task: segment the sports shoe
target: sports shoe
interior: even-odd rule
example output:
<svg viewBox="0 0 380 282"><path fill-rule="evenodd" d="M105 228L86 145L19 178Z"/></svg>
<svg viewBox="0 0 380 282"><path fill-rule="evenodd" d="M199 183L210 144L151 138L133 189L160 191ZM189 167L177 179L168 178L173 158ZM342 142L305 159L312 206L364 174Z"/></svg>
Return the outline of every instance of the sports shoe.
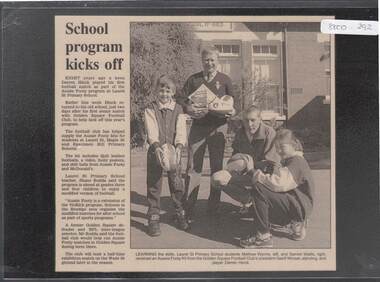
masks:
<svg viewBox="0 0 380 282"><path fill-rule="evenodd" d="M185 215L185 211L181 210L183 211L177 213L175 221L178 229L183 230L188 230L190 226L189 225L187 219Z"/></svg>
<svg viewBox="0 0 380 282"><path fill-rule="evenodd" d="M269 248L273 247L273 242L272 237L270 233L261 234L259 231L255 236L250 236L245 239L241 239L240 242L240 246L244 248Z"/></svg>
<svg viewBox="0 0 380 282"><path fill-rule="evenodd" d="M290 235L290 239L297 241L303 240L306 236L306 221L302 222L298 222L292 221L290 224L291 231L292 231Z"/></svg>
<svg viewBox="0 0 380 282"><path fill-rule="evenodd" d="M285 236L292 240L298 241L303 240L306 236L306 232L307 220L300 222L293 221L287 225L283 226L274 224L270 224L270 228L272 232L284 234Z"/></svg>
<svg viewBox="0 0 380 282"><path fill-rule="evenodd" d="M152 215L151 215L148 221L148 234L153 237L156 237L161 235L160 224L159 219L159 215L154 214Z"/></svg>

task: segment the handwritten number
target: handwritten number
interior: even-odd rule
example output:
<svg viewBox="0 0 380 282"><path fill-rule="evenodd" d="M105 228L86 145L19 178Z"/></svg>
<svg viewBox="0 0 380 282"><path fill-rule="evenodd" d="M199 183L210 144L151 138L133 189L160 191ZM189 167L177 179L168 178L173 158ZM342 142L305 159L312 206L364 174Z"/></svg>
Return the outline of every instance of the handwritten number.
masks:
<svg viewBox="0 0 380 282"><path fill-rule="evenodd" d="M361 30L367 30L365 31L369 30L372 30L372 26L369 24L365 24L359 23L358 29Z"/></svg>

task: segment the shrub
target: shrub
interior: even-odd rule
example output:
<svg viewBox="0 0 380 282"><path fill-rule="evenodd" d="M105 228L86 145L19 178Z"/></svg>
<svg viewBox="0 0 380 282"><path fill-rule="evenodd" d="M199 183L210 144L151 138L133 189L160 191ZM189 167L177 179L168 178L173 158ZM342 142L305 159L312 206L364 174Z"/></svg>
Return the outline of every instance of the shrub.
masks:
<svg viewBox="0 0 380 282"><path fill-rule="evenodd" d="M192 31L188 24L184 23L132 23L131 28L131 69L130 84L131 106L131 136L134 143L133 146L139 146L145 142L145 138L143 122L143 113L145 108L154 98L154 84L157 78L163 74L168 75L175 83L177 87L177 92L181 90L186 79L193 73L201 69L201 62L199 52L199 42L197 42Z"/></svg>

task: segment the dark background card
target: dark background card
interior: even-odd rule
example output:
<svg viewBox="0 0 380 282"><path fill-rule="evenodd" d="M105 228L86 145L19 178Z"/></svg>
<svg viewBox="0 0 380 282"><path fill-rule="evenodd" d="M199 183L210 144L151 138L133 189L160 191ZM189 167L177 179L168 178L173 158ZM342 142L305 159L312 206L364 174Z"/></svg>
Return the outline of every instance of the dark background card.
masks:
<svg viewBox="0 0 380 282"><path fill-rule="evenodd" d="M120 2L98 3L2 3L2 35L1 39L2 53L1 113L2 159L2 242L4 273L5 278L70 277L256 277L337 277L380 276L379 158L378 36L337 35L335 43L336 75L336 216L337 272L302 272L176 273L54 273L55 210L54 123L54 15L279 15L335 15L337 19L378 20L376 1L303 1L290 5L290 1L262 1L251 2L203 1L190 3L166 1L156 3L146 2L136 3ZM330 8L344 3L354 3L343 8ZM190 6L206 7L196 9Z"/></svg>

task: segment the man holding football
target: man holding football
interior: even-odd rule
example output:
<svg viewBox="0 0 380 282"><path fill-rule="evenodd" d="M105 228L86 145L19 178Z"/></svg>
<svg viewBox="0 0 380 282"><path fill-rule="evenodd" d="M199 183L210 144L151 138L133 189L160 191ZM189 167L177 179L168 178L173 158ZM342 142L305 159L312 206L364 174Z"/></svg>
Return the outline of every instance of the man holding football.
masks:
<svg viewBox="0 0 380 282"><path fill-rule="evenodd" d="M187 79L182 92L177 98L177 102L183 106L184 112L191 116L193 120L190 130L188 142L189 146L188 157L187 175L185 183L186 189L186 194L190 191L191 193L187 202L187 216L191 218L191 214L196 201L200 185L201 176L206 147L208 148L211 172L211 175L219 170L223 169L223 159L225 147L225 135L227 118L236 113L233 107L233 89L231 80L227 75L220 72L217 69L219 65L218 56L218 50L214 47L203 50L201 54L202 58L203 71L193 74ZM220 201L220 190L210 189L207 209L210 214L217 212ZM230 101L230 106L225 107L221 106L218 112L219 103L214 101L223 101Z"/></svg>

